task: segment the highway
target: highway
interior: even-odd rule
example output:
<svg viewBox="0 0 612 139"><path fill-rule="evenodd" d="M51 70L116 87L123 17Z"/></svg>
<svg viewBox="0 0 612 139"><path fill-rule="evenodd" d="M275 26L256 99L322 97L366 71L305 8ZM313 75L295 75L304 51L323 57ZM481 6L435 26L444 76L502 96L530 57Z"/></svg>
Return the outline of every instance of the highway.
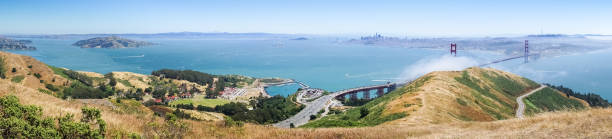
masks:
<svg viewBox="0 0 612 139"><path fill-rule="evenodd" d="M350 92L358 90L362 90L368 88L377 88L383 86L387 86L390 84L384 84L382 85L366 86L348 89L335 92L328 95L323 96L311 102L306 102L302 103L307 106L301 111L295 115L283 121L274 124L272 125L276 127L289 128L291 124L292 122L296 128L297 127L306 124L310 119L310 115L316 115L319 111L327 108L330 106L331 102L336 96Z"/></svg>

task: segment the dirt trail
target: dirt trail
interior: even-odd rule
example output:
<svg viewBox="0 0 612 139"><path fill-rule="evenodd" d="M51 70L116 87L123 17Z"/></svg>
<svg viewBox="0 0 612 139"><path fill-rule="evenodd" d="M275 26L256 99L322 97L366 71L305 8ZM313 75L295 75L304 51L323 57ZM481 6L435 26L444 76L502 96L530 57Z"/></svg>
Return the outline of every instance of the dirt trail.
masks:
<svg viewBox="0 0 612 139"><path fill-rule="evenodd" d="M525 109L525 105L523 101L522 100L526 97L538 91L539 91L544 88L548 86L542 85L538 88L533 90L528 93L525 94L518 97L517 98L516 100L518 104L518 107L516 111L516 117L519 118L523 118L524 116L523 114Z"/></svg>

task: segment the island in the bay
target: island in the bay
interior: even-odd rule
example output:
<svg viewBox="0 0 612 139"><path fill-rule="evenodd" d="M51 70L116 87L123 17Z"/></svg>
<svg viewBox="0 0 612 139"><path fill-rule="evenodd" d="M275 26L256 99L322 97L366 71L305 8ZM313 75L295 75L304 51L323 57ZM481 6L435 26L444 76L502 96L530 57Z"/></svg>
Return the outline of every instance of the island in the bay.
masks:
<svg viewBox="0 0 612 139"><path fill-rule="evenodd" d="M77 41L77 42L72 45L77 46L78 46L82 48L129 48L140 47L144 46L153 45L153 43L142 41L137 41L123 38L115 36L112 36L108 37L97 37L89 39Z"/></svg>
<svg viewBox="0 0 612 139"><path fill-rule="evenodd" d="M32 41L28 40L17 40L1 37L0 38L0 50L36 50L36 47L30 46L28 45L32 43Z"/></svg>

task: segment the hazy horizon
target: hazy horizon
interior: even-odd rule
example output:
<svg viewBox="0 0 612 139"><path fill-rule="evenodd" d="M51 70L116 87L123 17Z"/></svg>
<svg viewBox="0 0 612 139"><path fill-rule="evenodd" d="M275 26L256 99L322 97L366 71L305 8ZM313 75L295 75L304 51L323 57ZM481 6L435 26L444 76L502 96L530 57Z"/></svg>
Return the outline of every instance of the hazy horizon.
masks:
<svg viewBox="0 0 612 139"><path fill-rule="evenodd" d="M605 24L612 22L608 15L612 12L609 1L491 1L476 0L467 2L450 1L446 0L421 2L391 1L290 1L154 1L120 1L116 0L102 1L84 1L66 0L59 2L36 0L24 0L22 1L0 1L0 16L3 20L0 24L0 34L114 34L131 33L144 34L170 32L256 32L286 34L344 35L358 35L380 33L396 36L484 36L509 34L514 35L539 34L612 34L612 27Z"/></svg>

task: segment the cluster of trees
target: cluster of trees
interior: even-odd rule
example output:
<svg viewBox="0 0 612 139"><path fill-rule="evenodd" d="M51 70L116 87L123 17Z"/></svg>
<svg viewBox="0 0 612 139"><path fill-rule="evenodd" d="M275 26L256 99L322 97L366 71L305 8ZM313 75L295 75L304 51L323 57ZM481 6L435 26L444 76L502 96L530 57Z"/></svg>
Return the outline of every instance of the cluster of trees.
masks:
<svg viewBox="0 0 612 139"><path fill-rule="evenodd" d="M0 118L0 130L3 138L104 138L106 131L106 125L105 121L101 119L101 113L98 109L86 107L82 108L82 112L83 116L79 122L73 120L74 115L70 114L56 118L42 117L42 108L31 105L24 105L20 104L16 96L6 96L1 98L0 99Z"/></svg>
<svg viewBox="0 0 612 139"><path fill-rule="evenodd" d="M305 107L303 105L299 106L293 103L287 98L278 95L273 97L267 98L263 97L259 97L249 103L253 108L253 110L247 110L246 104L240 103L231 103L220 106L215 107L215 110L231 116L232 119L239 121L254 122L254 123L265 124L278 122L286 119L296 114Z"/></svg>
<svg viewBox="0 0 612 139"><path fill-rule="evenodd" d="M152 75L166 78L175 79L185 80L197 83L201 85L215 85L213 86L209 86L206 90L206 98L215 98L220 95L220 92L224 91L224 87L238 87L239 82L248 82L246 83L252 82L253 79L248 78L241 76L234 75L220 76L213 75L197 71L189 70L180 70L164 69L159 70L153 71ZM214 78L219 78L215 83Z"/></svg>
<svg viewBox="0 0 612 139"><path fill-rule="evenodd" d="M68 78L74 80L70 85L65 87L61 86L55 86L52 84L45 84L45 88L54 92L55 92L55 96L61 98L65 99L69 97L81 99L86 99L93 98L98 99L105 98L112 95L116 94L118 90L115 90L114 85L110 84L100 84L96 87L93 86L93 79L86 75L79 73L75 71L69 70L58 69L62 73L68 76ZM130 94L129 98L130 97L135 98L143 98L136 94Z"/></svg>
<svg viewBox="0 0 612 139"><path fill-rule="evenodd" d="M172 107L174 107L182 109L194 110L194 109L199 111L216 112L217 112L214 107L210 107L201 105L194 106L194 105L190 103L188 104L177 104ZM219 108L220 110L223 108Z"/></svg>
<svg viewBox="0 0 612 139"><path fill-rule="evenodd" d="M70 78L75 79L87 85L88 86L92 86L93 84L93 79L92 79L88 76L84 74L79 73L75 71L69 70L63 70L64 75L65 74Z"/></svg>
<svg viewBox="0 0 612 139"><path fill-rule="evenodd" d="M206 97L209 98L217 98L220 94L220 92L224 91L225 87L225 81L221 79L217 81L215 85L214 90L210 88L207 88L206 93Z"/></svg>
<svg viewBox="0 0 612 139"><path fill-rule="evenodd" d="M62 92L58 92L58 96L65 99L69 96L73 98L82 99L94 98L98 99L105 98L114 94L116 92L111 88L113 87L105 86L100 86L97 88L92 87L77 83L73 83L70 87L64 88Z"/></svg>
<svg viewBox="0 0 612 139"><path fill-rule="evenodd" d="M193 110L194 109L200 111L219 112L229 116L234 120L239 121L243 121L257 123L262 124L273 123L284 120L297 113L305 107L303 105L299 106L293 103L287 98L278 95L270 98L259 97L252 101L248 104L236 102L232 102L227 104L215 106L215 108L199 105L195 108L193 104L178 104L174 106L177 108ZM254 110L249 110L248 108L249 104Z"/></svg>
<svg viewBox="0 0 612 139"><path fill-rule="evenodd" d="M125 98L130 99L141 100L143 100L143 96L146 95L142 92L136 91L137 92L133 92L129 91L131 92L125 92L124 95L125 93Z"/></svg>
<svg viewBox="0 0 612 139"><path fill-rule="evenodd" d="M173 107L184 109L194 110L193 109L195 108L193 104L177 104Z"/></svg>
<svg viewBox="0 0 612 139"><path fill-rule="evenodd" d="M239 87L238 84L238 83L243 82L247 82L245 83L251 84L255 79L238 75L226 75L222 77L222 80L227 83L226 85L234 88Z"/></svg>
<svg viewBox="0 0 612 139"><path fill-rule="evenodd" d="M214 76L210 74L200 72L191 70L176 70L166 69L162 69L160 70L154 71L153 70L152 75L161 77L163 75L164 78L169 78L173 79L186 80L188 81L197 83L201 85L212 84Z"/></svg>
<svg viewBox="0 0 612 139"><path fill-rule="evenodd" d="M564 93L567 97L572 96L586 101L592 107L608 107L612 105L609 101L603 98L599 95L592 93L588 93L584 94L579 92L576 92L569 88L567 88L561 85L559 86L557 86L549 84L544 84L550 87L558 90Z"/></svg>

